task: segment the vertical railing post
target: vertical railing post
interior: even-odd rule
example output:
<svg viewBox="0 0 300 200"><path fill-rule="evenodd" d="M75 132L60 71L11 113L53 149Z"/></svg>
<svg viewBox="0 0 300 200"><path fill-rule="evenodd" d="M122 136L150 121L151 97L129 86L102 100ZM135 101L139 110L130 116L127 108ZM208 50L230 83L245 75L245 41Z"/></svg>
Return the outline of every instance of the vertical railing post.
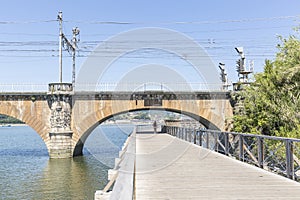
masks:
<svg viewBox="0 0 300 200"><path fill-rule="evenodd" d="M202 146L203 136L203 131L201 130L199 130L199 146Z"/></svg>
<svg viewBox="0 0 300 200"><path fill-rule="evenodd" d="M214 148L217 153L218 151L218 145L219 147L218 142L218 133L216 132L212 135L214 135Z"/></svg>
<svg viewBox="0 0 300 200"><path fill-rule="evenodd" d="M186 142L187 140L187 131L188 133L187 129L184 128L185 138L184 136L185 140Z"/></svg>
<svg viewBox="0 0 300 200"><path fill-rule="evenodd" d="M193 136L194 144L196 144L196 131L194 127L193 132Z"/></svg>
<svg viewBox="0 0 300 200"><path fill-rule="evenodd" d="M286 164L287 178L294 180L294 167L293 150L293 142L291 140L287 140L285 141L286 153Z"/></svg>
<svg viewBox="0 0 300 200"><path fill-rule="evenodd" d="M180 134L180 139L183 139L183 128L181 127L179 128Z"/></svg>
<svg viewBox="0 0 300 200"><path fill-rule="evenodd" d="M224 143L225 149L225 153L224 151L225 155L227 155L228 157L229 153L229 137L228 133L221 133L224 134L224 141L225 145Z"/></svg>
<svg viewBox="0 0 300 200"><path fill-rule="evenodd" d="M258 136L257 138L258 148L258 166L261 168L263 168L264 162L264 147L263 140L262 138Z"/></svg>
<svg viewBox="0 0 300 200"><path fill-rule="evenodd" d="M181 133L182 135L181 131L181 127L178 127L179 138L181 138Z"/></svg>
<svg viewBox="0 0 300 200"><path fill-rule="evenodd" d="M210 132L206 131L206 148L209 149L209 133Z"/></svg>
<svg viewBox="0 0 300 200"><path fill-rule="evenodd" d="M244 144L243 139L243 135L240 134L239 137L239 160L242 161L244 160L244 149L243 148Z"/></svg>

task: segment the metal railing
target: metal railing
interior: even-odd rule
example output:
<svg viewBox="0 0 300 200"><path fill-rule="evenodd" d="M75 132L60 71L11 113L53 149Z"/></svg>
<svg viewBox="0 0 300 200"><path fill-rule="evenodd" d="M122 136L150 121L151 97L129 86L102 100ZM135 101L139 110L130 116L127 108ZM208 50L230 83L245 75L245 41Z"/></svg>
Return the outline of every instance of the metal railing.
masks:
<svg viewBox="0 0 300 200"><path fill-rule="evenodd" d="M75 85L75 91L128 91L132 92L134 91L138 92L145 91L209 91L225 91L221 83L154 83L148 82L150 83L87 83L81 84L79 83Z"/></svg>
<svg viewBox="0 0 300 200"><path fill-rule="evenodd" d="M211 130L205 130L188 128L169 126L165 126L163 129L166 133L184 140L191 142L195 144L237 159L275 173L297 181L300 180L300 157L300 139L287 138L261 135L239 133L233 132L223 132Z"/></svg>
<svg viewBox="0 0 300 200"><path fill-rule="evenodd" d="M162 83L153 83L148 83L77 83L74 88L76 92L87 91L91 91L93 92L98 91L102 91L106 92L115 91L133 92L134 91L138 92L147 91L204 91L208 92L221 91L227 91L223 87L221 83ZM45 92L49 91L48 84L44 84L16 83L18 84L10 83L0 83L0 92L4 93L5 92ZM59 86L59 84L52 84L52 86Z"/></svg>
<svg viewBox="0 0 300 200"><path fill-rule="evenodd" d="M36 84L26 83L10 84L8 83L6 84L4 83L0 84L0 93L14 93L19 92L17 93L34 92L47 92L48 88L48 84Z"/></svg>

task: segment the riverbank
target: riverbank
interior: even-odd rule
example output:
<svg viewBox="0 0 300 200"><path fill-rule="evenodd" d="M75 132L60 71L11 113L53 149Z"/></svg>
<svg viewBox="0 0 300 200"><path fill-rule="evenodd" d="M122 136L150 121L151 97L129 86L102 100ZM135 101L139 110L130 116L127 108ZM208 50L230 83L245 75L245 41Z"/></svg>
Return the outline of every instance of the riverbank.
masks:
<svg viewBox="0 0 300 200"><path fill-rule="evenodd" d="M4 124L0 124L0 127L20 127L29 126L26 124L13 124L5 123L7 124L2 123Z"/></svg>

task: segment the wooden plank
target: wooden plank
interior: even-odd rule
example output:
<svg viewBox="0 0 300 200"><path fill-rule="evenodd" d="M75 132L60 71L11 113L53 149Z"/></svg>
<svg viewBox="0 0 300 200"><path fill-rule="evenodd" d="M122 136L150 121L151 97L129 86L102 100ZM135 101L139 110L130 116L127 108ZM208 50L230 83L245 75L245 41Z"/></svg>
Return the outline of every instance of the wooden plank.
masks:
<svg viewBox="0 0 300 200"><path fill-rule="evenodd" d="M208 150L165 134L137 134L136 149L135 196L137 200L150 199L246 199L299 199L300 195L300 184L296 182L261 169Z"/></svg>

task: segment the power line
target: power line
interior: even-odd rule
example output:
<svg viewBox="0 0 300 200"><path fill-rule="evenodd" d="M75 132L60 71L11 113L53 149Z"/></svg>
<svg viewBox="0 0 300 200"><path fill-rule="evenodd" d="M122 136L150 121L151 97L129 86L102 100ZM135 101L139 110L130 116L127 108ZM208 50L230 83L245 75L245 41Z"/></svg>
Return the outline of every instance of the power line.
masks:
<svg viewBox="0 0 300 200"><path fill-rule="evenodd" d="M55 22L58 20L31 20L29 21L0 21L0 25L4 25L15 24L30 24L45 23Z"/></svg>
<svg viewBox="0 0 300 200"><path fill-rule="evenodd" d="M77 23L94 24L99 24L118 25L141 25L152 24L165 25L182 24L180 25L189 24L213 24L232 23L239 23L248 22L267 21L283 20L292 19L299 19L300 17L300 15L295 15L291 16L281 16L277 17L259 18L251 18L245 19L231 20L227 20L207 21L185 21L165 22L153 22L155 21L149 22L136 22L116 21L80 21L74 20L64 21L67 22Z"/></svg>
<svg viewBox="0 0 300 200"><path fill-rule="evenodd" d="M168 21L170 22L166 21L165 22L161 21L147 21L149 22L143 21L138 21L134 22L126 21L104 21L96 20L92 21L84 20L64 20L65 23L73 23L94 24L98 24L119 25L145 25L149 24L168 25L180 24L178 25L191 24L214 24L235 23L255 22L260 21L276 21L280 20L299 19L300 17L300 13L299 15L283 16L274 17L258 18L235 19L224 20L207 21ZM29 24L48 23L56 22L59 20L55 19L55 20L51 19L49 20L38 20L16 21L0 21L0 25L19 24Z"/></svg>

